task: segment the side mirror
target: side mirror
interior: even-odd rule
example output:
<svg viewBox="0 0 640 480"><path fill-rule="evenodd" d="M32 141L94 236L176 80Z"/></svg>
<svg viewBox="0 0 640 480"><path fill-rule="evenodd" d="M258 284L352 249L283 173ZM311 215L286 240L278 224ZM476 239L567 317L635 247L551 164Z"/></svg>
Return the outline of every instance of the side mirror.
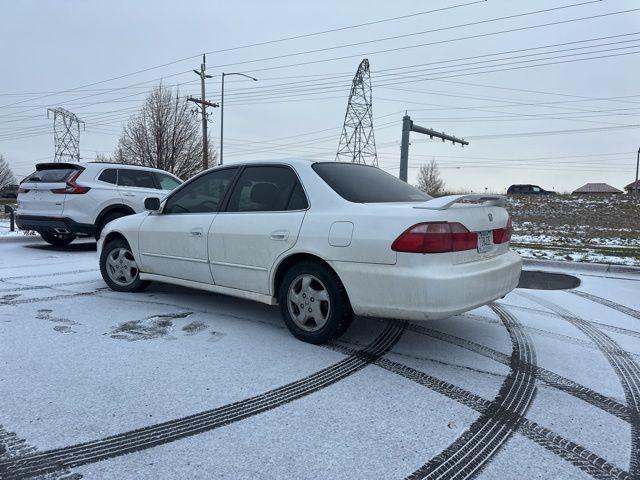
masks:
<svg viewBox="0 0 640 480"><path fill-rule="evenodd" d="M156 212L160 211L161 205L160 199L156 197L150 197L145 199L144 204L145 209L152 212Z"/></svg>

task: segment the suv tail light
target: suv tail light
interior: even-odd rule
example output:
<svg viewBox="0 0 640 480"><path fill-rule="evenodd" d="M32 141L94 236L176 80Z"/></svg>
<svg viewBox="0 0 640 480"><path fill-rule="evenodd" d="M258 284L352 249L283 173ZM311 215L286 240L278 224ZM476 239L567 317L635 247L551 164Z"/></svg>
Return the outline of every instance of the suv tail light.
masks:
<svg viewBox="0 0 640 480"><path fill-rule="evenodd" d="M494 244L500 244L508 242L511 240L512 232L513 231L511 218L509 219L506 226L507 227L495 229L493 231L493 240Z"/></svg>
<svg viewBox="0 0 640 480"><path fill-rule="evenodd" d="M401 234L393 243L391 247L394 251L400 252L421 253L439 253L469 250L477 248L477 234L468 230L465 226L460 223L440 222L427 222L414 225Z"/></svg>
<svg viewBox="0 0 640 480"><path fill-rule="evenodd" d="M19 184L18 193L27 193L31 190L29 189L27 189L20 186L28 180L28 177L25 177Z"/></svg>
<svg viewBox="0 0 640 480"><path fill-rule="evenodd" d="M77 179L82 172L82 170L77 170L66 182L66 188L52 189L51 191L52 193L61 194L82 194L87 193L90 189L90 187L82 186L78 185L76 182Z"/></svg>

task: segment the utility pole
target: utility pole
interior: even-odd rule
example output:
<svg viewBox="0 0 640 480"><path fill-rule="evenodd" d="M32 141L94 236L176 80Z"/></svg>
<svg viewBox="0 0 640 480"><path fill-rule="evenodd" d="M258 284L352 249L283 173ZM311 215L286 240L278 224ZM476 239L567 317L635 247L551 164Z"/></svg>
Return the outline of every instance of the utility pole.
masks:
<svg viewBox="0 0 640 480"><path fill-rule="evenodd" d="M209 169L208 160L208 152L207 119L206 106L214 107L214 108L219 106L217 103L207 102L205 92L205 80L208 78L212 78L212 76L205 73L206 67L206 57L203 53L200 71L193 69L194 73L200 77L201 83L201 99L190 97L187 100L200 105L200 109L202 117L202 135L203 157L203 170Z"/></svg>
<svg viewBox="0 0 640 480"><path fill-rule="evenodd" d="M410 117L405 113L403 120L401 144L401 151L399 176L400 180L407 182L408 176L409 135L411 131L428 135L429 135L432 140L434 137L439 138L444 142L449 139L453 144L460 143L462 146L470 144L467 141L444 133L445 132L438 132L432 129L421 127L414 124Z"/></svg>

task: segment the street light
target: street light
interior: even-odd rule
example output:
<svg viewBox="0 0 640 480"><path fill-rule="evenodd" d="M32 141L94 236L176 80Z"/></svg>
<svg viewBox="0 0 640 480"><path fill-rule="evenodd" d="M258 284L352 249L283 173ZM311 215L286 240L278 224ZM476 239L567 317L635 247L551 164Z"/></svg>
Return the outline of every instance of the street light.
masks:
<svg viewBox="0 0 640 480"><path fill-rule="evenodd" d="M640 186L638 183L639 172L640 164L640 148L638 149L637 160L636 171L634 187L635 187L635 196L637 200L637 198L640 190Z"/></svg>
<svg viewBox="0 0 640 480"><path fill-rule="evenodd" d="M228 73L222 72L221 100L221 110L220 133L220 154L219 165L223 165L223 139L224 117L224 84L225 76L237 75L245 77L254 81L258 81L258 79L242 73L236 72Z"/></svg>

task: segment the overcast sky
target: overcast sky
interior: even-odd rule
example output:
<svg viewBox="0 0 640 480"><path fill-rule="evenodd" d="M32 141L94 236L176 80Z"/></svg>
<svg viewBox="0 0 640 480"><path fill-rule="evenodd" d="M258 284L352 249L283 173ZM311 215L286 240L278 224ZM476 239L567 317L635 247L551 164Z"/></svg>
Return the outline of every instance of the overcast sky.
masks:
<svg viewBox="0 0 640 480"><path fill-rule="evenodd" d="M639 85L640 11L612 14L640 7L638 0L515 2L511 0L355 1L180 1L3 1L0 20L0 149L19 178L30 173L35 163L53 159L53 121L46 118L46 108L62 106L87 122L80 143L83 160L114 151L123 122L140 106L149 89L162 80L165 85L179 85L181 95L199 95L198 79L191 69L199 67L202 52L208 53L208 100L219 101L221 72L244 72L260 79L257 83L229 77L225 86L225 162L298 157L334 160L345 112L351 80L362 57L370 60L372 76L375 133L380 168L398 174L402 116L405 109L417 124L466 138L471 144L463 148L413 134L410 150L410 182L421 164L436 159L450 190L503 191L511 183L534 183L558 191L572 190L587 182L606 182L619 188L634 180L636 151L640 145L640 89ZM413 14L411 17L248 48L237 47ZM219 110L211 111L210 131L216 147L219 139ZM563 6L569 7L527 15L521 14ZM419 13L454 6L441 12Z"/></svg>

